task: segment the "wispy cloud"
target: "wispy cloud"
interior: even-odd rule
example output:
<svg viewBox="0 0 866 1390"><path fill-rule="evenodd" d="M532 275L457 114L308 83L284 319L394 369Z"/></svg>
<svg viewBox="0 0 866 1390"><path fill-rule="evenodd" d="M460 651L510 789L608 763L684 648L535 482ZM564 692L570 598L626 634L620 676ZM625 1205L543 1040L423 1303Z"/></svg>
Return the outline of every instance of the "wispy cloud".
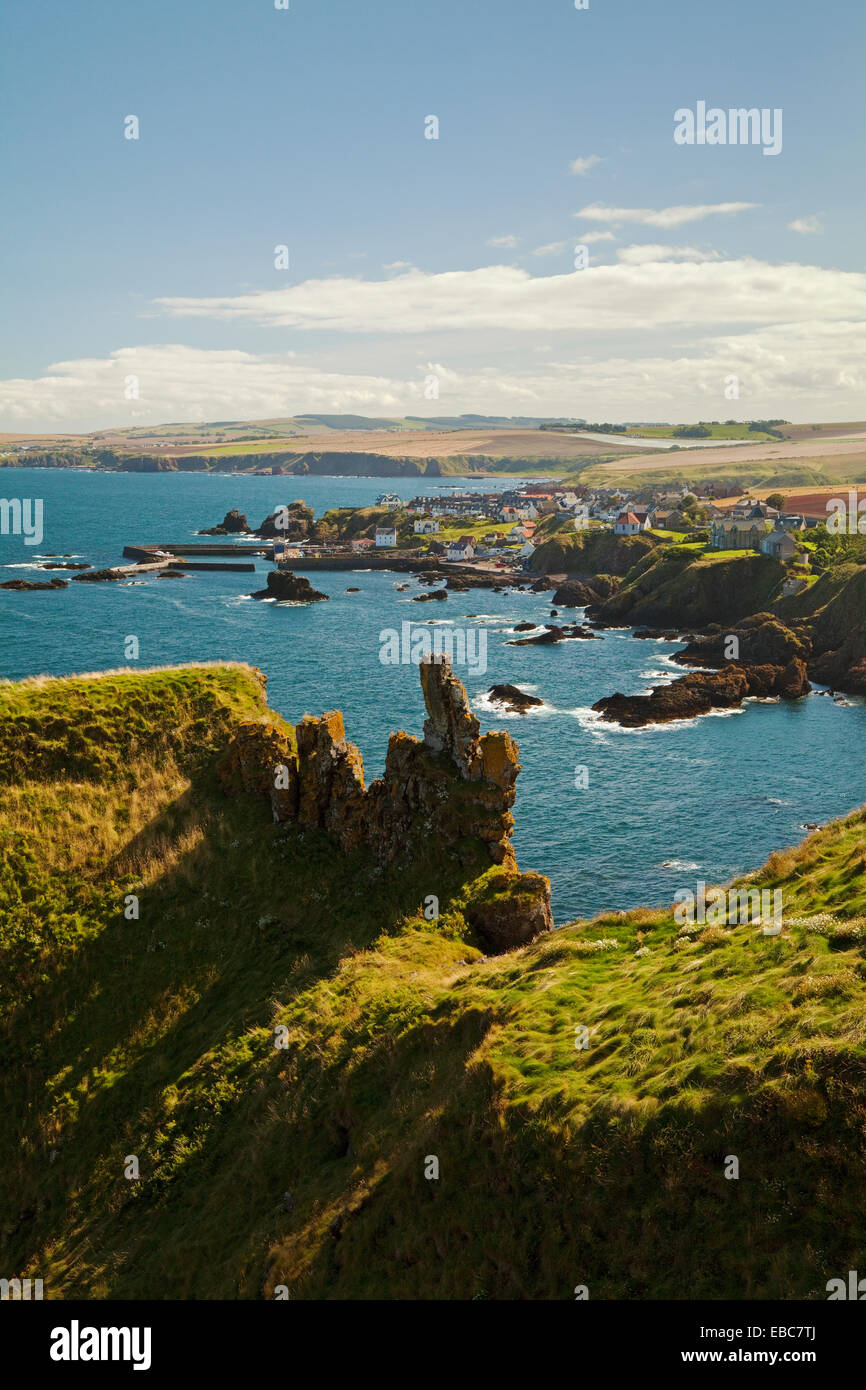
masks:
<svg viewBox="0 0 866 1390"><path fill-rule="evenodd" d="M678 247L653 244L636 244L617 250L617 257L620 262L633 265L664 261L683 261L697 263L721 260L720 254L715 251L703 251L693 247Z"/></svg>
<svg viewBox="0 0 866 1390"><path fill-rule="evenodd" d="M722 414L725 378L733 371L739 375L751 415L762 416L778 412L796 419L854 418L866 387L866 324L817 321L813 319L712 338L665 356L656 352L613 355L581 350L570 359L524 363L510 370L495 361L495 347L458 371L444 361L423 361L411 355L400 374L339 372L297 359L296 355L201 349L179 344L123 348L103 357L55 363L39 378L0 381L0 418L14 428L45 428L47 422L83 430L169 420L262 419L308 412L393 414L433 414L424 397L425 376L432 371L439 378L442 413L572 414L576 379L582 400L592 402L592 415L610 419L667 416L709 418ZM141 400L124 401L123 381L130 372L140 377ZM584 284L589 270L574 273Z"/></svg>
<svg viewBox="0 0 866 1390"><path fill-rule="evenodd" d="M584 175L588 173L596 166L602 162L602 157L593 154L577 158L570 162L570 173L578 175Z"/></svg>
<svg viewBox="0 0 866 1390"><path fill-rule="evenodd" d="M376 281L341 277L306 281L297 285L235 296L167 298L156 301L156 309L176 318L212 319L344 334L418 334L457 329L467 334L477 330L504 329L513 332L621 331L627 335L664 326L781 323L794 321L866 318L866 274L799 264L775 265L752 258L694 261L663 248L615 263L549 275L533 275L519 266L496 264L468 271L423 272L414 268Z"/></svg>
<svg viewBox="0 0 866 1390"><path fill-rule="evenodd" d="M491 238L485 243L489 246L494 247L514 248L518 245L519 239L516 235L510 234L506 234L498 237Z"/></svg>
<svg viewBox="0 0 866 1390"><path fill-rule="evenodd" d="M578 233L579 242L586 244L592 244L600 242L605 242L618 240L616 236L611 230L597 230Z"/></svg>
<svg viewBox="0 0 866 1390"><path fill-rule="evenodd" d="M673 228L684 224L702 220L710 216L721 214L734 214L759 206L749 202L731 202L709 205L676 205L656 210L644 208L613 208L598 204L589 205L573 215L578 218L615 224L629 222L665 228Z"/></svg>
<svg viewBox="0 0 866 1390"><path fill-rule="evenodd" d="M383 264L383 269L386 271L391 271L404 270L412 268L412 263L407 261L397 260L397 261Z"/></svg>
<svg viewBox="0 0 866 1390"><path fill-rule="evenodd" d="M535 249L532 254L536 256L545 256L562 253L571 243L567 240L554 242L543 245Z"/></svg>
<svg viewBox="0 0 866 1390"><path fill-rule="evenodd" d="M823 226L817 216L809 216L802 218L797 218L787 224L789 229L802 234L817 234L823 232Z"/></svg>

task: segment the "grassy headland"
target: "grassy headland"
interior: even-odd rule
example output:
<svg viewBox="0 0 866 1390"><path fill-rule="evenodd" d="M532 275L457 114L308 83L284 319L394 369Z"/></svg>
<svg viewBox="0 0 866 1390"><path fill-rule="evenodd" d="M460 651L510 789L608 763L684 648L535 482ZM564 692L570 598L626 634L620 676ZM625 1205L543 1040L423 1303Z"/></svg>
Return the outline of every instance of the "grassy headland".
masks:
<svg viewBox="0 0 866 1390"><path fill-rule="evenodd" d="M749 885L783 889L786 927L775 939L748 925L683 934L668 911L644 910L575 923L507 955L484 959L466 922L471 898L497 891L496 872L475 862L444 881L437 847L410 872L381 870L366 854L338 855L324 833L273 823L265 800L223 794L215 767L239 724L282 722L266 708L262 678L250 668L213 666L0 685L0 708L3 984L3 1268L44 1277L46 1297L269 1297L284 1283L293 1298L570 1298L579 1283L595 1298L825 1298L825 1280L863 1264L864 1168L866 817L861 811L770 860ZM433 883L442 903L438 922L420 911ZM740 1157L740 1180L725 1180L726 1155ZM138 1156L140 1179L123 1177L129 1155ZM424 1178L428 1157L439 1158L439 1179ZM578 1028L588 1028L589 1047L575 1048Z"/></svg>

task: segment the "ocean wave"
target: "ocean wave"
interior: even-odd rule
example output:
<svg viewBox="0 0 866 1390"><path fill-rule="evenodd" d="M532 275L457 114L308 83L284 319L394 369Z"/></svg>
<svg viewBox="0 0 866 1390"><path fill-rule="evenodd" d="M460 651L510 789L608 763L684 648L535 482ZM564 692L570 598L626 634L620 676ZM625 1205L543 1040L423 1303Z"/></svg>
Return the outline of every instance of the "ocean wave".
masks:
<svg viewBox="0 0 866 1390"><path fill-rule="evenodd" d="M598 736L600 732L599 725L605 732L622 734L637 735L661 731L694 728L698 726L703 719L714 717L724 718L744 714L744 708L713 709L692 717L652 723L636 727L629 727L603 720L600 712L593 711L590 707L579 707L565 712L575 717L585 730Z"/></svg>
<svg viewBox="0 0 866 1390"><path fill-rule="evenodd" d="M524 712L510 710L498 701L492 700L486 692L482 692L471 697L472 708L476 711L500 719L512 718L521 721L533 716L548 716L562 712L545 700L541 705L532 705ZM538 687L520 687L529 692Z"/></svg>

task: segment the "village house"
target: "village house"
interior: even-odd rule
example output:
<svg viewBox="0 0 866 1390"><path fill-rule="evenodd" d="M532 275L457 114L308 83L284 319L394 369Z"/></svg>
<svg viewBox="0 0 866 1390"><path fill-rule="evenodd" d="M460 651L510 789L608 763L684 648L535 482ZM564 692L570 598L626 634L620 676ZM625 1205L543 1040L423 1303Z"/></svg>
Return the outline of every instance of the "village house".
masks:
<svg viewBox="0 0 866 1390"><path fill-rule="evenodd" d="M501 508L499 514L501 521L513 521L536 520L538 515L536 507L531 503L522 503L520 504L504 504Z"/></svg>
<svg viewBox="0 0 866 1390"><path fill-rule="evenodd" d="M805 569L811 568L811 560L808 552L800 547L795 537L795 531L804 529L801 518L796 519L802 522L800 526L789 527L784 518L779 518L772 529L760 541L761 552L783 562L795 560Z"/></svg>
<svg viewBox="0 0 866 1390"><path fill-rule="evenodd" d="M630 535L637 534L641 529L641 524L636 515L632 511L619 513L614 523L614 533L617 535Z"/></svg>
<svg viewBox="0 0 866 1390"><path fill-rule="evenodd" d="M364 553L376 548L376 542L371 538L358 538L351 541L351 548L354 553Z"/></svg>
<svg viewBox="0 0 866 1390"><path fill-rule="evenodd" d="M396 527L383 527L375 529L375 545L377 548L388 547L395 547L397 544L397 532Z"/></svg>
<svg viewBox="0 0 866 1390"><path fill-rule="evenodd" d="M413 522L413 532L416 534L429 534L438 532L439 528L439 521L431 517L427 517Z"/></svg>
<svg viewBox="0 0 866 1390"><path fill-rule="evenodd" d="M798 548L793 536L782 528L774 528L761 539L759 546L761 553L783 562L793 559L797 552Z"/></svg>
<svg viewBox="0 0 866 1390"><path fill-rule="evenodd" d="M580 505L580 501L576 494L572 491L567 491L562 493L557 494L556 499L557 506L559 510L568 512L576 510Z"/></svg>
<svg viewBox="0 0 866 1390"><path fill-rule="evenodd" d="M454 562L466 562L475 558L475 540L470 536L462 536L456 541L449 543L446 548L446 560Z"/></svg>
<svg viewBox="0 0 866 1390"><path fill-rule="evenodd" d="M732 550L741 549L760 549L761 543L769 529L769 524L765 519L730 515L714 519L711 524L709 544L712 549Z"/></svg>

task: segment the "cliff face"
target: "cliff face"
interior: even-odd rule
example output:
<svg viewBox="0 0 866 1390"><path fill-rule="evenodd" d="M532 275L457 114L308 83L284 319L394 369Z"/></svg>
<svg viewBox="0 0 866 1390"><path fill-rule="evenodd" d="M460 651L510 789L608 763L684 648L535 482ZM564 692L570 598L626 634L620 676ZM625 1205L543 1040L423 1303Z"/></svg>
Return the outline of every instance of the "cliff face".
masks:
<svg viewBox="0 0 866 1390"><path fill-rule="evenodd" d="M853 694L866 695L866 565L844 565L822 576L804 596L801 605L791 604L790 611L795 615L805 612L812 639L812 658L809 672L818 683L831 685Z"/></svg>
<svg viewBox="0 0 866 1390"><path fill-rule="evenodd" d="M611 530L568 531L559 529L547 539L541 539L532 558L533 569L540 574L566 573L571 575L587 577L601 575L623 577L640 561L658 547L656 539L644 533L627 537L616 536Z"/></svg>
<svg viewBox="0 0 866 1390"><path fill-rule="evenodd" d="M785 570L781 563L762 555L729 555L722 551L698 557L684 547L669 546L659 549L630 573L625 584L599 607L595 614L605 625L650 625L692 628L715 623L730 624L769 607L784 582Z"/></svg>
<svg viewBox="0 0 866 1390"><path fill-rule="evenodd" d="M381 864L430 856L467 866L477 861L479 852L501 870L495 881L507 901L476 902L468 916L491 950L519 944L552 927L549 880L538 874L519 875L511 843L516 778L520 769L517 744L507 732L481 733L462 684L453 674L449 662L432 660L420 664L420 675L427 713L422 740L401 731L390 736L384 775L365 788L362 754L346 740L342 714L335 710L318 717L306 716L296 728L297 751L288 736L269 724L245 724L239 729L219 769L223 788L230 794L242 790L269 796L275 821L319 828L346 853L366 847Z"/></svg>

